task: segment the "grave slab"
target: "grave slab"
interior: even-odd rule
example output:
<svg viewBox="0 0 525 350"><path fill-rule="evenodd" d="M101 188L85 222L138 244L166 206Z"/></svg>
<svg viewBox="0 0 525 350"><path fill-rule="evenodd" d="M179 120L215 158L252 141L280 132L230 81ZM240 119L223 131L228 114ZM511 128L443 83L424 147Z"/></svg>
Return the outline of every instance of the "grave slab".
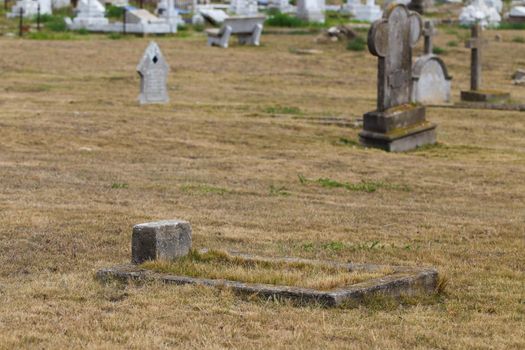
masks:
<svg viewBox="0 0 525 350"><path fill-rule="evenodd" d="M430 294L435 292L438 284L438 272L433 268L406 267L369 264L342 263L331 261L322 261L293 258L268 258L230 252L230 254L239 256L247 260L298 264L327 264L351 271L374 272L387 268L392 270L392 273L382 277L368 280L345 287L327 291L314 289L280 285L247 283L229 280L219 279L199 278L160 273L145 269L133 264L120 265L99 270L96 275L97 279L104 283L114 280L143 282L158 281L166 284L181 285L200 285L221 288L228 288L237 293L264 298L277 298L290 299L302 304L307 303L321 304L329 307L346 306L344 305L354 306L365 301L370 297L377 295L383 295L393 297L398 297L402 295L411 295Z"/></svg>

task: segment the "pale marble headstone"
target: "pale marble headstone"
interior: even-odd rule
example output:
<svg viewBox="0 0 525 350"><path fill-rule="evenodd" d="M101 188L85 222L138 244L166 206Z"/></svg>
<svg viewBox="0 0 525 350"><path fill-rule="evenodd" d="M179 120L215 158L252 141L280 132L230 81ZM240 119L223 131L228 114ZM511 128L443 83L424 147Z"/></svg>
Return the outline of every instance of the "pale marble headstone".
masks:
<svg viewBox="0 0 525 350"><path fill-rule="evenodd" d="M379 19L382 15L382 11L380 7L376 5L374 0L366 0L367 3L356 6L355 11L355 19L357 20L369 22L373 22Z"/></svg>
<svg viewBox="0 0 525 350"><path fill-rule="evenodd" d="M37 15L38 11L38 6L40 5L40 15L47 14L52 14L52 5L51 0L18 0L12 8L11 13L7 13L7 17L11 17L11 18L20 16L20 9L23 8L23 17L33 17Z"/></svg>
<svg viewBox="0 0 525 350"><path fill-rule="evenodd" d="M77 14L73 21L74 25L80 28L84 28L94 26L103 26L108 24L109 22L107 18L105 18L105 7L97 0L79 0L76 10Z"/></svg>
<svg viewBox="0 0 525 350"><path fill-rule="evenodd" d="M425 104L434 104L449 103L451 100L451 78L443 61L437 56L431 54L429 55L425 55L417 59L414 65L412 74L413 82L412 98L413 102Z"/></svg>
<svg viewBox="0 0 525 350"><path fill-rule="evenodd" d="M257 0L232 0L230 4L229 11L234 14L236 15L243 16L247 16L256 15L258 12L258 7Z"/></svg>
<svg viewBox="0 0 525 350"><path fill-rule="evenodd" d="M321 23L325 23L325 16L321 5L319 0L297 0L297 17L304 20L308 22Z"/></svg>
<svg viewBox="0 0 525 350"><path fill-rule="evenodd" d="M268 2L268 6L269 8L273 8L279 10L279 12L284 13L290 13L294 11L294 7L291 5L289 0L269 0Z"/></svg>
<svg viewBox="0 0 525 350"><path fill-rule="evenodd" d="M161 103L165 103L169 102L169 98L167 88L167 79L169 71L169 67L164 58L158 46L155 42L151 42L147 48L140 62L137 67L137 71L141 79L139 100L140 104Z"/></svg>
<svg viewBox="0 0 525 350"><path fill-rule="evenodd" d="M163 19L172 27L170 32L176 32L179 25L183 26L185 24L184 21L176 9L174 0L161 0L157 5L156 12L159 18Z"/></svg>
<svg viewBox="0 0 525 350"><path fill-rule="evenodd" d="M498 11L495 7L491 7L487 6L485 0L473 0L470 4L462 9L459 18L460 24L463 25L470 26L479 23L482 27L489 26L498 26L501 21L501 17Z"/></svg>

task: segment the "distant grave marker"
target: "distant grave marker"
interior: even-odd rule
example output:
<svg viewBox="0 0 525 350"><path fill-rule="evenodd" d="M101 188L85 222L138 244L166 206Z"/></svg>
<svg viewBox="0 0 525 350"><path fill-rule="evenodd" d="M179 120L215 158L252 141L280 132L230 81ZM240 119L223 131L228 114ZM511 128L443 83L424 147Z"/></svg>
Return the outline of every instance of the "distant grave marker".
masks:
<svg viewBox="0 0 525 350"><path fill-rule="evenodd" d="M483 46L485 46L486 42L482 37L482 27L479 23L471 26L471 38L466 42L465 46L471 49L471 82L470 91L461 91L461 100L471 102L504 102L510 98L510 94L505 92L495 91L481 90L482 72L482 56Z"/></svg>
<svg viewBox="0 0 525 350"><path fill-rule="evenodd" d="M378 85L377 110L365 114L363 128L359 135L361 143L366 146L379 148L389 151L406 151L422 145L435 143L436 137L435 131L436 125L426 121L425 114L425 107L411 104L412 92L412 49L419 39L422 31L422 19L416 12L409 11L405 5L397 4L386 11L382 19L374 22L368 33L368 46L371 53L378 58Z"/></svg>
<svg viewBox="0 0 525 350"><path fill-rule="evenodd" d="M151 42L145 52L137 68L137 71L140 76L141 80L139 100L140 104L163 103L169 103L169 98L167 88L167 78L169 71L169 67L165 60L159 47L155 42Z"/></svg>
<svg viewBox="0 0 525 350"><path fill-rule="evenodd" d="M449 103L451 100L451 82L452 78L449 74L445 64L443 60L437 56L433 54L433 44L432 39L437 33L431 20L424 23L423 35L424 37L424 55L418 58L413 65L412 74L413 85L412 90L412 101L417 103L428 104L438 104Z"/></svg>

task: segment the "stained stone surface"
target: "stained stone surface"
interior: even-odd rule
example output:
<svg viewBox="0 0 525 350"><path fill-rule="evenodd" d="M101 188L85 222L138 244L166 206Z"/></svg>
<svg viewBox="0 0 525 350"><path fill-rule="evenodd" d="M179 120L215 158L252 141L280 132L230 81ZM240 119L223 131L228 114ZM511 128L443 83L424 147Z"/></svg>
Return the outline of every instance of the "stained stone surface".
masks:
<svg viewBox="0 0 525 350"><path fill-rule="evenodd" d="M416 12L409 11L405 5L398 4L389 8L384 14L382 19L374 22L368 33L368 46L371 53L378 58L378 85L377 110L364 115L364 129L360 133L360 142L366 146L376 147L390 151L405 151L429 143L435 143L435 125L425 120L425 107L411 105L412 97L412 49L416 44L421 36L422 30L422 19ZM397 125L392 129L390 125Z"/></svg>
<svg viewBox="0 0 525 350"><path fill-rule="evenodd" d="M166 220L164 221L152 222L135 225L133 228L132 241L132 262L138 264L148 260L170 260L187 255L192 246L192 231L189 222L178 220Z"/></svg>
<svg viewBox="0 0 525 350"><path fill-rule="evenodd" d="M325 15L323 11L323 4L318 0L297 0L297 17L304 20L308 22L321 23L325 23Z"/></svg>
<svg viewBox="0 0 525 350"><path fill-rule="evenodd" d="M150 42L140 62L137 67L137 71L141 79L139 100L140 104L163 103L169 102L167 87L167 78L169 71L169 67L165 60L159 47L155 42Z"/></svg>

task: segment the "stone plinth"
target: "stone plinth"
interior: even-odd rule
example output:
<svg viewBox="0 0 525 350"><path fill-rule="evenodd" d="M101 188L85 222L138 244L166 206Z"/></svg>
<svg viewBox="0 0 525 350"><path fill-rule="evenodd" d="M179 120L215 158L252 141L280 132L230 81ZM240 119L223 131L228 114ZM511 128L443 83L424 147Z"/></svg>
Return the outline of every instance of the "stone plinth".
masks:
<svg viewBox="0 0 525 350"><path fill-rule="evenodd" d="M160 221L140 224L133 226L132 243L132 262L138 264L150 260L170 260L187 255L191 249L192 241L192 232L190 224L187 221L173 220Z"/></svg>
<svg viewBox="0 0 525 350"><path fill-rule="evenodd" d="M469 91L461 91L461 100L471 102L489 102L493 103L498 102L504 102L510 99L510 93L502 92L498 91L480 90L471 90Z"/></svg>
<svg viewBox="0 0 525 350"><path fill-rule="evenodd" d="M379 148L391 152L403 152L427 144L434 144L436 141L436 125L427 121L425 117L425 107L408 104L407 105L394 107L385 111L377 111L366 113L364 116L363 130L359 133L360 141L364 146Z"/></svg>

